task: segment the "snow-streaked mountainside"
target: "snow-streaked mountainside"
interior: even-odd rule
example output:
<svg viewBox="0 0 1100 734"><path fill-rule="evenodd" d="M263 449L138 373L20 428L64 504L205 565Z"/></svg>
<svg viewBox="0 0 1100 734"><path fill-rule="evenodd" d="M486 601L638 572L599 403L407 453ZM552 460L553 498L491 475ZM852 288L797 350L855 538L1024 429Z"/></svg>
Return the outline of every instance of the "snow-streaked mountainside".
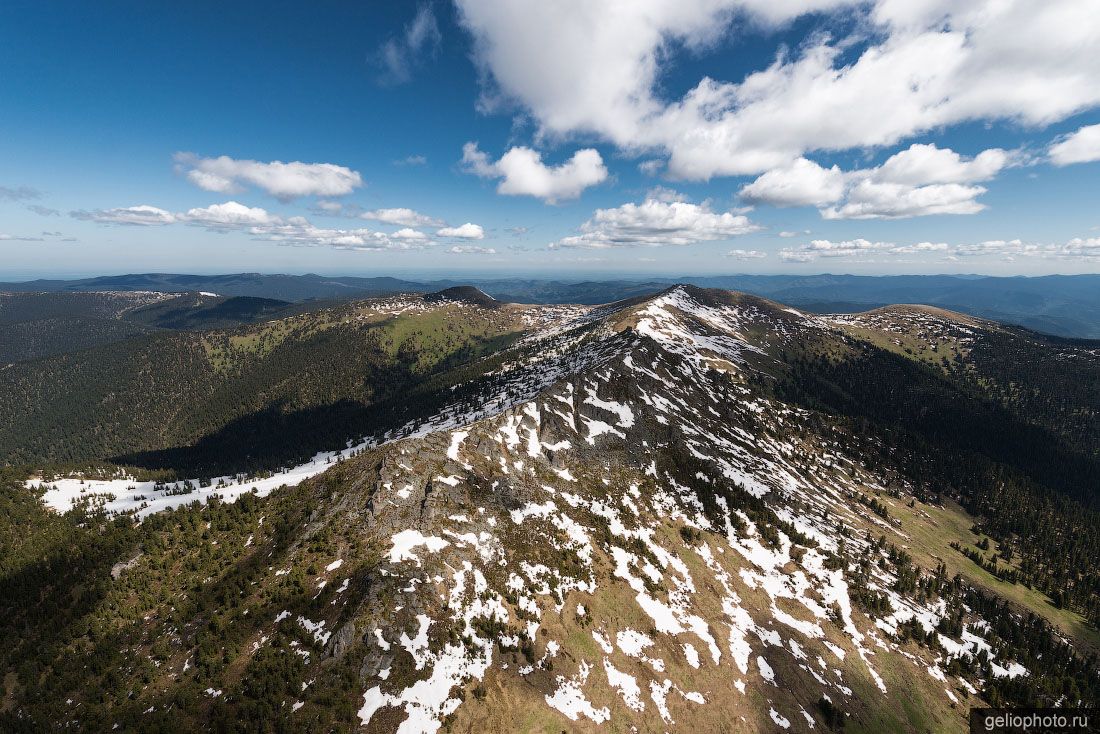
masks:
<svg viewBox="0 0 1100 734"><path fill-rule="evenodd" d="M288 540L261 518L237 552L255 560L256 576L239 594L255 630L205 693L210 717L244 693L240 673L256 655L291 655L289 694L273 716L303 727L322 707L344 706L347 727L378 731L653 731L965 731L968 707L980 704L988 680L1032 675L1004 643L1005 620L982 615L972 583L949 572L930 534L945 525L942 513L896 468L867 458L878 438L847 433L808 408L782 402L767 389L784 367L780 356L815 345L843 346L871 334L889 348L939 356L964 352L989 323L930 309L901 307L858 315L812 316L752 296L680 286L652 298L602 307L522 307L525 331L476 404L464 397L432 417L319 454L312 462L259 478L233 477L158 485L125 478L33 480L50 506L62 512L76 501L139 516L214 496L233 501L247 492L309 503L309 516ZM192 623L178 619L164 627L173 644L146 688L134 692L128 723L171 712L171 693L195 664ZM385 303L395 311L446 306L396 298ZM354 706L317 682L340 676ZM145 562L138 553L118 574L139 579ZM1095 360L1089 350L1066 345L1064 354Z"/></svg>

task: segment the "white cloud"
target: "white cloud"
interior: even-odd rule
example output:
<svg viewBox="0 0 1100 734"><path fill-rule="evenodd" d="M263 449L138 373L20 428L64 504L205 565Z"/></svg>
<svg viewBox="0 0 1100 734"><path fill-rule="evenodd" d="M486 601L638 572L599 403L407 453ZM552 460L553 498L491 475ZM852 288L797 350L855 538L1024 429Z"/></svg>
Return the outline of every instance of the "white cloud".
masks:
<svg viewBox="0 0 1100 734"><path fill-rule="evenodd" d="M398 230L390 234L393 239L414 242L426 242L431 239L426 233L407 227Z"/></svg>
<svg viewBox="0 0 1100 734"><path fill-rule="evenodd" d="M529 195L550 203L577 198L588 187L599 184L607 179L608 172L598 151L589 148L576 151L569 160L557 166L550 167L542 162L541 154L527 147L513 147L496 162L492 162L486 153L480 150L476 142L469 142L464 145L462 163L467 171L485 178L501 178L496 192L507 195Z"/></svg>
<svg viewBox="0 0 1100 734"><path fill-rule="evenodd" d="M862 238L857 238L852 240L838 241L819 239L798 247L786 248L780 251L780 259L786 262L810 262L820 258L855 259L877 256L913 255L933 253L945 254L952 248L946 243L923 242L907 245L902 245L891 242L870 241Z"/></svg>
<svg viewBox="0 0 1100 734"><path fill-rule="evenodd" d="M581 234L564 238L552 244L552 248L587 248L600 249L636 246L690 245L695 243L725 239L760 230L747 217L729 212L713 212L707 202L694 204L683 201L648 197L641 204L627 203L612 209L598 209L591 218L580 226Z"/></svg>
<svg viewBox="0 0 1100 734"><path fill-rule="evenodd" d="M866 179L861 181L849 190L847 201L841 206L822 210L822 216L826 219L890 219L941 214L975 214L987 208L975 199L987 190L981 186L967 186L959 184L937 184L915 187L894 183L881 183Z"/></svg>
<svg viewBox="0 0 1100 734"><path fill-rule="evenodd" d="M148 205L83 212L72 212L73 217L107 224L126 225L146 225L191 224L217 230L243 230L282 225L285 221L260 207L249 207L233 200L223 203L176 213Z"/></svg>
<svg viewBox="0 0 1100 734"><path fill-rule="evenodd" d="M404 236L400 237L367 229L337 229L319 228L300 218L296 218L280 225L253 228L248 231L257 239L292 245L313 246L329 246L344 249L362 250L369 251L422 249L431 242L426 238Z"/></svg>
<svg viewBox="0 0 1100 734"><path fill-rule="evenodd" d="M989 180L1017 160L1015 155L1001 149L988 149L971 158L967 158L950 149L941 149L934 145L915 144L893 155L877 167L843 172L836 166L826 169L811 160L800 158L790 165L768 171L741 189L740 196L747 201L782 206L818 206L825 219L882 219L944 214L974 214L986 208L976 199L987 190L972 183Z"/></svg>
<svg viewBox="0 0 1100 734"><path fill-rule="evenodd" d="M385 84L402 84L411 80L413 70L423 55L428 54L434 55L438 50L442 37L437 21L429 5L421 5L415 17L405 28L403 34L389 39L379 47L376 59L382 70L379 82Z"/></svg>
<svg viewBox="0 0 1100 734"><path fill-rule="evenodd" d="M950 149L942 149L933 144L913 144L908 148L893 155L877 168L872 170L869 175L873 180L916 186L935 183L968 183L991 180L1012 161L1012 155L1006 151L998 148L986 149L970 160Z"/></svg>
<svg viewBox="0 0 1100 734"><path fill-rule="evenodd" d="M767 253L761 251L755 250L733 249L726 253L726 256L741 261L750 261L756 259L762 259L767 257Z"/></svg>
<svg viewBox="0 0 1100 734"><path fill-rule="evenodd" d="M180 221L209 227L215 229L236 229L277 224L281 222L280 218L259 207L248 207L234 201L230 201L223 204L216 204L202 208L193 208L181 215L175 215L176 221Z"/></svg>
<svg viewBox="0 0 1100 734"><path fill-rule="evenodd" d="M409 208L384 208L366 212L359 215L363 219L408 227L423 227L427 226L436 227L444 225L441 220L422 214Z"/></svg>
<svg viewBox="0 0 1100 734"><path fill-rule="evenodd" d="M1064 166L1072 164L1096 161L1100 160L1100 124L1082 127L1075 132L1061 139L1051 146L1049 150L1049 157L1056 166Z"/></svg>
<svg viewBox="0 0 1100 734"><path fill-rule="evenodd" d="M1071 258L1086 259L1090 261L1100 261L1100 238L1092 237L1094 238L1074 238L1070 240L1058 250L1058 256L1065 258Z"/></svg>
<svg viewBox="0 0 1100 734"><path fill-rule="evenodd" d="M1035 258L1071 261L1100 262L1100 237L1073 238L1063 243L1039 243L1025 242L1020 239L1006 240L989 240L977 243L960 245L955 248L954 254L959 257L999 257L1006 260L1014 261L1018 258Z"/></svg>
<svg viewBox="0 0 1100 734"><path fill-rule="evenodd" d="M343 196L364 185L360 174L346 167L328 163L313 163L272 161L267 163L251 160L237 160L224 155L214 158L202 158L190 153L178 153L174 156L178 169L195 185L205 190L221 193L239 192L245 184L251 184L284 201L303 196Z"/></svg>
<svg viewBox="0 0 1100 734"><path fill-rule="evenodd" d="M394 161L394 165L403 166L421 166L426 165L428 161L425 155L415 154Z"/></svg>
<svg viewBox="0 0 1100 734"><path fill-rule="evenodd" d="M782 2L755 0L687 0L683 2L591 0L563 13L552 3L537 5L516 0L457 0L462 24L473 34L477 59L488 83L483 102L489 109L512 103L531 114L541 136L595 135L631 154L665 153L670 177L692 179L759 173L784 166L809 152L885 146L952 124L982 120L1002 120L1041 127L1100 104L1100 14L1093 3L1080 0L975 0L963 3L929 0ZM806 13L841 8L860 17L860 37L808 33L809 43L798 49L783 48L770 66L731 82L705 77L679 99L662 99L660 82L682 47L701 50L748 21L779 29Z"/></svg>
<svg viewBox="0 0 1100 734"><path fill-rule="evenodd" d="M484 229L479 225L469 222L456 227L445 227L437 230L436 234L441 237L479 240L484 238Z"/></svg>
<svg viewBox="0 0 1100 734"><path fill-rule="evenodd" d="M775 206L824 206L836 202L843 196L845 189L845 176L837 166L827 169L808 159L801 157L788 166L768 171L740 190L740 198L752 203L766 203Z"/></svg>
<svg viewBox="0 0 1100 734"><path fill-rule="evenodd" d="M454 245L446 251L453 254L496 254L496 250L492 248L468 245Z"/></svg>
<svg viewBox="0 0 1100 734"><path fill-rule="evenodd" d="M71 212L70 216L79 219L107 224L148 226L165 225L178 221L178 215L150 205L139 205L131 207L95 210L91 211L80 210Z"/></svg>
<svg viewBox="0 0 1100 734"><path fill-rule="evenodd" d="M234 201L230 201L176 213L148 205L104 210L71 212L72 217L112 225L157 225L184 224L204 227L215 232L242 232L256 239L294 245L328 246L364 250L399 250L420 249L434 244L430 236L413 228L403 228L389 234L364 228L348 229L322 228L315 226L303 217L282 218L259 207L248 207Z"/></svg>
<svg viewBox="0 0 1100 734"><path fill-rule="evenodd" d="M806 244L781 250L780 257L784 262L804 263L826 258L861 260L898 256L931 257L938 261L958 261L965 258L984 258L995 257L1008 262L1015 262L1022 258L1090 262L1100 262L1100 237L1087 238L1074 238L1062 243L1043 243L1027 242L1020 239L997 239L952 245L940 242L921 242L913 244L873 241L860 238L842 241L814 240Z"/></svg>

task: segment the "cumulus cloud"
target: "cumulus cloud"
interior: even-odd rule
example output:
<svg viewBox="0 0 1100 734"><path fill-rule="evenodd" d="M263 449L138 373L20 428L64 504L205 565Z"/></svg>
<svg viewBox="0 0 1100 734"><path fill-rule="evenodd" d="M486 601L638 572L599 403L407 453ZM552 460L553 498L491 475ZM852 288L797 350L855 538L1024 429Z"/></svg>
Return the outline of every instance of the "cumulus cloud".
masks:
<svg viewBox="0 0 1100 734"><path fill-rule="evenodd" d="M957 246L954 250L955 255L962 258L973 257L999 257L1004 260L1014 261L1019 258L1033 258L1090 262L1100 262L1100 237L1074 238L1062 243L1043 243L1027 242L1020 239L1005 240L1001 239L990 240Z"/></svg>
<svg viewBox="0 0 1100 734"><path fill-rule="evenodd" d="M740 190L740 198L751 203L764 203L776 206L824 206L836 202L843 196L845 189L845 176L837 166L827 169L808 159L800 157L789 165L768 171Z"/></svg>
<svg viewBox="0 0 1100 734"><path fill-rule="evenodd" d="M843 259L862 258L875 255L911 255L933 253L947 253L951 247L945 243L922 242L914 244L904 245L888 242L871 241L861 238L851 240L835 241L824 239L814 240L800 247L785 248L780 251L780 258L787 262L808 262L821 258L839 258Z"/></svg>
<svg viewBox="0 0 1100 734"><path fill-rule="evenodd" d="M939 242L921 242L910 244L867 240L861 238L839 241L820 239L799 246L786 248L780 251L780 258L785 262L799 263L810 262L823 258L862 260L900 256L933 258L938 261L956 261L967 258L986 258L995 257L1005 261L1015 262L1022 258L1091 262L1100 262L1100 237L1074 238L1062 243L1045 243L1029 242L1019 239L994 239L970 243L950 244Z"/></svg>
<svg viewBox="0 0 1100 734"><path fill-rule="evenodd" d="M442 226L443 222L439 219L422 214L409 208L383 208L361 213L359 218L390 224L408 227L435 227Z"/></svg>
<svg viewBox="0 0 1100 734"><path fill-rule="evenodd" d="M1091 261L1100 261L1100 238L1093 237L1091 238L1073 238L1056 250L1056 255L1063 258L1084 259Z"/></svg>
<svg viewBox="0 0 1100 734"><path fill-rule="evenodd" d="M302 218L295 218L278 225L251 228L247 231L257 239L290 245L305 246L328 246L337 248L370 251L393 250L410 250L421 249L431 244L430 238L410 230L401 230L397 233L389 234L364 228L350 229L318 228Z"/></svg>
<svg viewBox="0 0 1100 734"><path fill-rule="evenodd" d="M479 240L484 238L484 230L480 225L468 222L464 224L456 227L445 227L437 230L436 234L441 237L474 240Z"/></svg>
<svg viewBox="0 0 1100 734"><path fill-rule="evenodd" d="M1100 124L1082 127L1075 132L1058 140L1049 148L1049 155L1051 162L1058 166L1064 166L1076 163L1082 163L1100 160Z"/></svg>
<svg viewBox="0 0 1100 734"><path fill-rule="evenodd" d="M426 242L431 239L426 233L407 227L397 230L389 235L396 240L401 240L413 242Z"/></svg>
<svg viewBox="0 0 1100 734"><path fill-rule="evenodd" d="M515 104L531 116L543 137L595 135L632 154L664 153L669 177L702 180L716 176L753 175L785 166L807 153L893 145L924 132L970 121L1005 120L1039 128L1100 104L1100 16L1091 3L1078 0L978 0L959 4L935 0L820 0L804 3L751 0L689 0L678 2L593 0L562 14L553 3L534 5L516 0L457 0L461 23L470 31L486 83L483 104L491 108ZM780 30L806 14L835 11L857 15L867 32L855 38L810 33L810 42L795 50L783 48L768 67L728 81L705 77L678 99L663 98L661 81L681 48L703 49L747 21Z"/></svg>
<svg viewBox="0 0 1100 734"><path fill-rule="evenodd" d="M36 204L26 206L26 209L41 216L58 216L62 213L56 209Z"/></svg>
<svg viewBox="0 0 1100 734"><path fill-rule="evenodd" d="M123 225L158 226L179 223L200 225L215 229L237 229L256 226L279 224L282 220L259 207L252 208L234 201L230 201L222 204L216 204L201 208L193 208L185 212L175 213L151 205L140 205L131 207L70 212L74 218L106 224Z"/></svg>
<svg viewBox="0 0 1100 734"><path fill-rule="evenodd" d="M986 192L985 187L956 184L937 184L915 187L889 182L877 182L870 180L861 180L849 190L847 201L841 206L822 210L822 216L826 219L891 219L940 214L974 214L986 209L985 205L977 201L977 197Z"/></svg>
<svg viewBox="0 0 1100 734"><path fill-rule="evenodd" d="M687 245L709 241L722 240L756 231L760 228L743 215L712 211L708 202L699 204L649 196L641 204L627 203L612 209L598 209L591 218L580 226L580 234L564 238L552 244L551 248L584 248L601 249L638 246L653 247L668 245Z"/></svg>
<svg viewBox="0 0 1100 734"><path fill-rule="evenodd" d="M1014 155L999 148L988 149L971 158L964 157L952 150L926 144L913 144L907 149L894 154L879 167L852 172L848 177L850 184L845 202L840 206L823 209L821 214L828 219L857 219L900 218L940 214L974 214L987 208L976 199L987 189L974 183L992 179L1002 170L1016 161Z"/></svg>
<svg viewBox="0 0 1100 734"><path fill-rule="evenodd" d="M193 208L181 215L174 215L177 221L208 227L212 229L237 229L251 227L259 227L281 223L280 218L259 207L249 207L234 201L230 201L222 204L216 204L201 208Z"/></svg>
<svg viewBox="0 0 1100 734"><path fill-rule="evenodd" d="M256 239L291 245L332 247L363 250L402 250L419 249L433 245L432 236L407 226L391 233L381 232L365 228L329 228L317 227L303 217L280 217L260 207L249 207L234 201L191 209L184 212L172 212L148 205L102 210L71 212L72 217L105 224L149 226L179 224L201 227L217 232L242 232ZM471 230L459 228L469 236Z"/></svg>
<svg viewBox="0 0 1100 734"><path fill-rule="evenodd" d="M1011 154L1003 149L995 148L985 150L972 158L966 158L951 149L942 149L933 144L913 144L907 149L890 156L882 165L865 173L873 180L916 186L935 183L967 183L990 180L1011 162Z"/></svg>
<svg viewBox="0 0 1100 734"><path fill-rule="evenodd" d="M242 232L256 239L292 245L309 245L368 250L404 250L425 248L436 244L432 236L416 227L442 225L440 221L406 208L381 209L361 214L365 218L401 226L393 232L382 232L364 228L333 228L317 227L304 217L282 217L261 207L250 207L234 200L179 212L174 212L148 205L87 211L73 211L71 217L111 225L158 226L178 224L200 227L217 232ZM435 236L455 240L482 240L486 234L480 225L468 222L457 227L439 227ZM469 251L487 250L492 248L474 248Z"/></svg>
<svg viewBox="0 0 1100 734"><path fill-rule="evenodd" d="M411 80L414 68L425 55L434 55L438 50L442 37L435 15L429 5L420 5L415 17L405 28L401 35L389 38L378 50L376 60L382 71L378 79L380 83L388 85L402 84Z"/></svg>
<svg viewBox="0 0 1100 734"><path fill-rule="evenodd" d="M462 163L466 171L485 178L499 178L497 192L506 195L526 195L538 198L550 203L577 198L587 188L607 180L608 172L598 151L590 148L576 151L568 161L556 166L548 166L542 162L541 154L527 147L513 147L494 163L485 152L480 150L476 142L469 142L464 145Z"/></svg>
<svg viewBox="0 0 1100 734"><path fill-rule="evenodd" d="M192 183L204 190L221 193L234 193L242 190L246 184L256 186L282 201L313 195L330 197L344 195L363 185L361 174L346 167L329 163L314 163L271 161L239 160L224 156L213 158L203 158L191 153L177 153L174 158L178 170Z"/></svg>
<svg viewBox="0 0 1100 734"><path fill-rule="evenodd" d="M899 218L939 214L974 214L986 208L976 199L987 190L973 183L991 179L1016 160L1014 155L1002 149L988 149L969 159L950 149L942 149L930 144L913 144L909 148L892 155L878 167L842 172L837 166L827 169L801 156L791 164L768 171L740 190L740 197L746 201L781 206L817 206L825 219L876 219Z"/></svg>

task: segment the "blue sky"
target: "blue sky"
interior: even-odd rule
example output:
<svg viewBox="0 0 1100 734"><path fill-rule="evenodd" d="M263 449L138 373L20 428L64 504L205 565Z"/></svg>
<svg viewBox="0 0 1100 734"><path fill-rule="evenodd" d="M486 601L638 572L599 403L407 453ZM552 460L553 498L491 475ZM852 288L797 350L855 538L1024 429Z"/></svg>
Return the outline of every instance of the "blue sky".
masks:
<svg viewBox="0 0 1100 734"><path fill-rule="evenodd" d="M0 15L0 279L148 271L575 275L821 272L1021 274L1095 272L1100 253L1100 8L1091 0L948 3L943 0L766 2L762 0L588 1L457 0L453 3L268 3L7 2Z"/></svg>

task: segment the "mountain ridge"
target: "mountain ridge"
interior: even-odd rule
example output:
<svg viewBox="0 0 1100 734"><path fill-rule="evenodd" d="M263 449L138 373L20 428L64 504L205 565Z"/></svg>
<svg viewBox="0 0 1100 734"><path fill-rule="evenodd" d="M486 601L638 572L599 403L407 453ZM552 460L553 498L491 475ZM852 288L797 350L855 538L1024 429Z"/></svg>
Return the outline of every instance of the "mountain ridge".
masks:
<svg viewBox="0 0 1100 734"><path fill-rule="evenodd" d="M864 310L900 302L926 303L1001 321L1015 323L1042 332L1071 337L1100 338L1100 275L1055 275L1026 278L967 275L874 276L839 275L749 275L615 278L601 281L539 280L527 278L402 279L383 276L270 275L250 273L214 276L163 274L108 276L69 281L35 281L0 284L0 292L36 290L75 291L125 289L179 291L207 290L228 295L246 295L292 301L338 299L410 292L430 292L470 283L501 301L530 303L581 303L590 305L640 295L652 295L681 280L697 285L750 292L815 312Z"/></svg>
<svg viewBox="0 0 1100 734"><path fill-rule="evenodd" d="M412 297L376 300L394 319L451 313L457 325L480 313L518 319L523 333L431 412L315 459L306 472L220 478L212 484L44 476L27 488L78 522L102 524L119 543L103 572L125 565L102 592L135 623L119 646L120 661L157 660L132 700L112 696L109 710L94 705L97 676L45 677L60 694L33 704L29 679L19 677L18 702L29 717L60 716L66 699L78 702L80 722L89 728L248 721L250 726L382 731L687 729L730 730L965 731L967 705L1054 703L1070 689L1083 702L1100 696L1086 613L1091 576L1045 580L1077 589L1057 608L1039 587L1049 537L1033 543L1002 524L1032 512L1028 503L1012 502L1010 515L982 517L983 499L936 462L955 451L903 438L904 414L880 431L877 415L850 420L835 392L857 389L868 376L839 369L889 366L907 381L947 391L944 403L982 418L989 406L964 392L986 378L984 339L1042 351L1051 361L1094 370L1096 355L1078 347L1030 343L1022 332L955 322L934 311L820 317L752 295L674 285L657 295L594 308L508 305L495 309ZM1035 410L1026 405L988 420L1011 428ZM1010 488L1029 468L1001 463L997 471ZM58 649L84 659L79 628ZM1031 416L1052 433L1064 417L1055 412ZM991 565L981 548L992 539L1004 557ZM29 655L36 632L8 653ZM206 595L198 578L223 579ZM11 612L25 622L36 606ZM335 310L341 322L363 312Z"/></svg>

